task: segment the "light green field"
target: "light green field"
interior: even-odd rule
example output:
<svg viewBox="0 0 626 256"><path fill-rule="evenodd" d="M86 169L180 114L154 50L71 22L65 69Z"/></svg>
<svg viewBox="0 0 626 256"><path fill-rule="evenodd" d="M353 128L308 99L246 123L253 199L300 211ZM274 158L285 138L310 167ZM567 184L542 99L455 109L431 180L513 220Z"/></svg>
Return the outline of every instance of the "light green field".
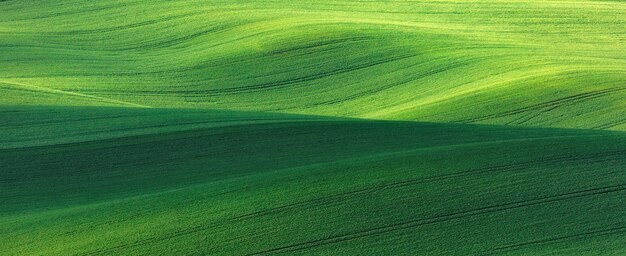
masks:
<svg viewBox="0 0 626 256"><path fill-rule="evenodd" d="M626 5L619 1L339 1L326 0L305 1L76 1L5 1L0 4L0 88L3 95L2 104L97 105L203 108L281 112L388 119L608 129L626 130Z"/></svg>
<svg viewBox="0 0 626 256"><path fill-rule="evenodd" d="M447 1L346 1L193 0L189 1L141 0L44 0L38 1L0 0L0 255L578 255L626 255L626 3L621 1Z"/></svg>

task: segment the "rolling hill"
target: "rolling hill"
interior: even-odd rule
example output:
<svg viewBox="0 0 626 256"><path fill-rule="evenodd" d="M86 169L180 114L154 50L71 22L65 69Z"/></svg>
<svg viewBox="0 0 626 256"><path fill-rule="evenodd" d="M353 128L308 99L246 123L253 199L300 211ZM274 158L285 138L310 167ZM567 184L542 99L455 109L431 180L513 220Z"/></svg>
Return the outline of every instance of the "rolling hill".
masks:
<svg viewBox="0 0 626 256"><path fill-rule="evenodd" d="M97 105L202 108L279 112L382 119L625 130L626 66L626 7L619 1L345 1L320 0L303 2L269 1L125 1L49 1L44 2L6 1L0 3L0 83L4 104Z"/></svg>
<svg viewBox="0 0 626 256"><path fill-rule="evenodd" d="M1 255L556 255L626 255L626 3L619 1L570 0L474 1L430 0L426 1L326 0L299 1L237 0L146 1L142 0L44 0L40 1L0 0L0 238Z"/></svg>
<svg viewBox="0 0 626 256"><path fill-rule="evenodd" d="M109 126L130 113L124 108L85 108L76 113L74 108L56 108L56 119L36 118L48 124L39 128L28 121L22 124L34 128L28 131L3 129L1 137L25 137L24 145L14 141L0 149L0 196L1 247L4 253L17 255L204 254L244 255L249 254L438 254L459 255L501 253L516 255L532 254L601 252L619 254L626 252L626 209L622 205L626 190L626 134L619 132L404 122L324 119L285 119L282 115L206 113L205 118L225 125L190 127L179 126L184 119L199 120L197 110L179 110L179 119L166 121L173 110L142 109L131 114L145 117L130 124ZM49 116L49 110L18 108L4 115ZM94 116L103 121L107 129L125 131L124 136L101 137L112 133L87 118ZM49 129L66 142L50 144L40 136ZM160 119L158 131L151 124ZM32 139L40 139L41 145L33 144Z"/></svg>

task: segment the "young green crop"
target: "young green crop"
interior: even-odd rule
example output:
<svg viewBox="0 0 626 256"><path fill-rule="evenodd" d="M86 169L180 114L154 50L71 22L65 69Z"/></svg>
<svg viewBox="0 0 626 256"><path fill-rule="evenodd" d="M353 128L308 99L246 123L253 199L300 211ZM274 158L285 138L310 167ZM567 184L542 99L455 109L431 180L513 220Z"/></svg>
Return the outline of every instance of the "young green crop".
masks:
<svg viewBox="0 0 626 256"><path fill-rule="evenodd" d="M391 1L314 0L310 1L226 0L169 1L165 0L46 0L34 1L0 0L0 255L530 255L626 255L626 133L626 5L623 1L561 0L482 1L475 0Z"/></svg>
<svg viewBox="0 0 626 256"><path fill-rule="evenodd" d="M459 255L491 253L532 254L601 252L620 254L625 252L624 219L626 213L620 202L626 194L625 155L626 136L618 132L524 128L383 121L287 119L283 122L249 121L275 119L282 115L204 113L214 124L227 121L229 125L180 129L181 118L198 118L199 110L178 110L179 119L171 119L172 110L133 110L132 115L142 117L131 126L144 133L114 138L101 138L103 125L76 126L94 115L110 127L118 117L131 113L127 109L73 108L55 108L56 119L41 119L61 139L79 133L84 135L79 142L35 145L14 143L10 148L0 149L0 197L1 247L3 253L13 255L36 254L180 254L243 255L252 253L319 254L452 254ZM18 108L3 112L3 118L18 113L35 117L51 112L35 108ZM37 138L43 132L32 125L31 133L20 131L24 138ZM136 127L150 127L155 120L160 120L163 131L141 130ZM2 135L9 138L12 134L5 125Z"/></svg>
<svg viewBox="0 0 626 256"><path fill-rule="evenodd" d="M270 1L94 1L75 0L38 2L8 1L0 3L0 89L3 95L0 104L78 105L203 108L294 113L384 119L625 130L626 100L626 47L624 43L626 8L622 2L594 1L339 1L323 0L300 2Z"/></svg>

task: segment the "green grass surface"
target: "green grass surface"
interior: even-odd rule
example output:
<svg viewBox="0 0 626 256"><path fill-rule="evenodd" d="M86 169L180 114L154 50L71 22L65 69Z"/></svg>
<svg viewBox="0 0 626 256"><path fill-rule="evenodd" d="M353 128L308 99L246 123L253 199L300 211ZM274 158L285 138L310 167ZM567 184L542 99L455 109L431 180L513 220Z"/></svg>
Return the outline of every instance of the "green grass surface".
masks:
<svg viewBox="0 0 626 256"><path fill-rule="evenodd" d="M340 1L325 0L307 1L93 1L76 0L72 1L5 1L0 3L0 86L4 104L101 105L201 108L282 112L387 119L605 129L626 130L626 101L626 6L620 1Z"/></svg>
<svg viewBox="0 0 626 256"><path fill-rule="evenodd" d="M626 210L623 206L626 188L626 135L618 132L518 128L487 126L356 120L320 120L249 123L255 113L241 113L239 122L230 115L206 112L215 123L225 119L233 124L103 139L96 132L79 142L34 146L29 140L24 148L14 142L13 147L0 150L1 187L0 230L4 238L0 244L4 253L20 255L29 254L211 254L240 255L252 253L325 254L459 254L497 252L521 254L605 252L626 253ZM112 120L129 113L124 109L85 108L78 111L73 108L57 108L58 116L66 116L49 123L48 129L65 126L65 131L54 134L74 134L78 131L101 130L101 125L75 126L77 114ZM171 115L171 110L136 110L135 115L151 117L135 122L134 127L142 127ZM29 116L48 114L48 110L10 108L14 111L30 111ZM181 116L198 115L197 111L179 110ZM175 129L179 121L161 122ZM34 135L42 134L42 130L31 130ZM4 130L2 136L14 135Z"/></svg>
<svg viewBox="0 0 626 256"><path fill-rule="evenodd" d="M193 0L189 1L143 0L44 0L40 1L0 0L0 255L562 255L626 255L626 7L623 1L448 1L345 1Z"/></svg>

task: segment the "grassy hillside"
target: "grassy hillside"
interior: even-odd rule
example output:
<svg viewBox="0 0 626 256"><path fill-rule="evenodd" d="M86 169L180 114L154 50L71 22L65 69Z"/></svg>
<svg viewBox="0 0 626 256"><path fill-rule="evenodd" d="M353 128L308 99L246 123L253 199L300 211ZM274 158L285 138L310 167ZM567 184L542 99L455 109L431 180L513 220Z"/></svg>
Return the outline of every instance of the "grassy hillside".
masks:
<svg viewBox="0 0 626 256"><path fill-rule="evenodd" d="M80 142L34 145L30 139L41 135L43 130L17 131L3 127L2 137L24 137L25 144L14 142L0 151L0 223L0 249L8 255L129 254L218 254L231 255L260 254L436 254L457 255L503 253L514 255L564 253L626 253L626 209L622 206L626 188L626 134L614 132L401 122L349 120L290 120L282 122L250 121L271 119L265 114L245 113L225 115L209 112L204 115L217 123L226 122L230 125L178 129L180 120L162 121L162 125L172 129L148 130L113 138L102 138L98 131L115 128L128 129L129 125L105 122L87 127L75 125L93 116L109 121L130 113L124 108L56 108L58 119L43 119L60 136L86 133ZM155 119L168 120L172 110L143 109L133 113L146 118L137 121L132 127L147 127ZM29 116L48 115L50 110L16 108L2 112L2 118L12 117L18 111L30 111ZM199 115L197 110L178 110L181 117Z"/></svg>
<svg viewBox="0 0 626 256"><path fill-rule="evenodd" d="M417 1L333 0L289 1L251 0L97 0L0 0L0 255L556 255L626 255L626 5L625 1L561 0L482 1L442 0Z"/></svg>
<svg viewBox="0 0 626 256"><path fill-rule="evenodd" d="M0 91L2 104L99 105L204 108L257 111L267 111L386 119L626 130L626 5L619 1L337 1L330 0L301 1L123 1L48 0L44 1L0 1Z"/></svg>

